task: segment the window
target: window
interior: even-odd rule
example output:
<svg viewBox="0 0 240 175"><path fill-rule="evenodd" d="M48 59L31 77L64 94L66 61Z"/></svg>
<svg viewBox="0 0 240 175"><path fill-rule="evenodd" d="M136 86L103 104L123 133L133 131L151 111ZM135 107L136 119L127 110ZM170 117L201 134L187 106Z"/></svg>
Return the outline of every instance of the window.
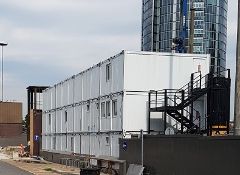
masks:
<svg viewBox="0 0 240 175"><path fill-rule="evenodd" d="M96 109L99 109L99 103L96 103Z"/></svg>
<svg viewBox="0 0 240 175"><path fill-rule="evenodd" d="M107 116L108 116L112 115L110 113L110 101L107 101L106 104L106 112Z"/></svg>
<svg viewBox="0 0 240 175"><path fill-rule="evenodd" d="M65 111L65 122L67 122L67 111Z"/></svg>
<svg viewBox="0 0 240 175"><path fill-rule="evenodd" d="M110 80L111 72L111 64L110 63L106 65L106 81L109 81Z"/></svg>
<svg viewBox="0 0 240 175"><path fill-rule="evenodd" d="M49 114L48 116L49 122L50 127L51 125L51 114Z"/></svg>
<svg viewBox="0 0 240 175"><path fill-rule="evenodd" d="M109 146L110 144L110 139L108 135L106 138L106 145Z"/></svg>
<svg viewBox="0 0 240 175"><path fill-rule="evenodd" d="M71 137L71 151L74 152L74 137Z"/></svg>
<svg viewBox="0 0 240 175"><path fill-rule="evenodd" d="M117 116L117 100L113 100L112 105L112 110L113 116Z"/></svg>
<svg viewBox="0 0 240 175"><path fill-rule="evenodd" d="M104 118L105 116L105 102L102 102L101 105L101 117Z"/></svg>
<svg viewBox="0 0 240 175"><path fill-rule="evenodd" d="M87 111L88 113L90 109L90 105L88 104L87 104Z"/></svg>

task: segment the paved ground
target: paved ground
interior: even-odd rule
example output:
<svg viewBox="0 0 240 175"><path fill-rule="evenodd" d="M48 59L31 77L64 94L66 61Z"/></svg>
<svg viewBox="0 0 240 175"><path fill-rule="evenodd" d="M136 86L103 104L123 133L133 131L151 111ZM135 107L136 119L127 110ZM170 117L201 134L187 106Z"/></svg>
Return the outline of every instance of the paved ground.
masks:
<svg viewBox="0 0 240 175"><path fill-rule="evenodd" d="M72 167L67 167L64 165L57 164L45 161L45 163L43 163L28 161L28 158L20 158L15 160L11 159L8 155L1 153L0 154L0 175L58 175L62 174L75 175L79 175L81 169ZM101 173L101 175L107 175L102 173Z"/></svg>
<svg viewBox="0 0 240 175"><path fill-rule="evenodd" d="M55 175L64 174L75 175L79 175L80 170L77 168L69 167L65 167L67 166L53 163L41 164L43 163L31 163L23 161L22 160L18 161L10 159L6 160L3 160L4 162L16 167L20 168L29 172L35 175ZM1 172L0 175L2 175Z"/></svg>
<svg viewBox="0 0 240 175"><path fill-rule="evenodd" d="M32 175L31 173L27 172L16 167L4 162L0 160L0 175Z"/></svg>
<svg viewBox="0 0 240 175"><path fill-rule="evenodd" d="M0 153L0 160L9 159L9 158L6 154Z"/></svg>

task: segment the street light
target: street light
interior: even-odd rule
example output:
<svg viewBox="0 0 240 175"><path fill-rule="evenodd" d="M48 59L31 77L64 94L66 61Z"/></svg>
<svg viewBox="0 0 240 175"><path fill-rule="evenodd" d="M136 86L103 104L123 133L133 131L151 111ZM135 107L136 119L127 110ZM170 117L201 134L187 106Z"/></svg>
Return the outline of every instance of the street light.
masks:
<svg viewBox="0 0 240 175"><path fill-rule="evenodd" d="M0 41L0 45L2 48L2 54L1 58L2 70L2 103L3 101L3 47L9 45L7 43L1 42Z"/></svg>

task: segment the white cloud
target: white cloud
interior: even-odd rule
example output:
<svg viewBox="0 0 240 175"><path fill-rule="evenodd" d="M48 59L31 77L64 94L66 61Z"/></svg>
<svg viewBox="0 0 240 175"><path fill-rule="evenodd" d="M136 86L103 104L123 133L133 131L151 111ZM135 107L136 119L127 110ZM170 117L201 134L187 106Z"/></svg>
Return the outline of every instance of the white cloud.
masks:
<svg viewBox="0 0 240 175"><path fill-rule="evenodd" d="M26 98L25 88L30 85L51 85L88 67L119 52L124 49L129 50L140 50L141 34L141 0L43 0L0 0L0 40L5 40L10 44L5 49L5 53L6 63L9 68L5 70L7 75L5 84L6 86L6 97L10 99L19 99L24 101ZM228 25L228 38L227 63L231 69L235 66L235 52L237 13L237 0L229 0Z"/></svg>
<svg viewBox="0 0 240 175"><path fill-rule="evenodd" d="M8 42L9 44L4 50L6 70L5 71L6 76L5 81L5 93L6 99L24 101L26 107L26 87L30 85L52 85L57 82L74 74L79 72L83 69L88 67L119 52L123 49L132 50L140 50L141 22L141 1L137 0L100 0L43 0L39 1L27 0L0 0L0 39Z"/></svg>

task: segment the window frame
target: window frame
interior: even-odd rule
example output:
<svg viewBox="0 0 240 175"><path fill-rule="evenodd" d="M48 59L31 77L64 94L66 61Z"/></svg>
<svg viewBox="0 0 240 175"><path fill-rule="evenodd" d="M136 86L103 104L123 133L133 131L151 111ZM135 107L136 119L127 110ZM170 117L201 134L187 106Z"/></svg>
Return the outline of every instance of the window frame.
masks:
<svg viewBox="0 0 240 175"><path fill-rule="evenodd" d="M119 114L118 113L117 105L118 107L117 103L117 99L116 99L112 101L112 116L115 117Z"/></svg>
<svg viewBox="0 0 240 175"><path fill-rule="evenodd" d="M51 114L48 114L48 123L50 127L51 125Z"/></svg>
<svg viewBox="0 0 240 175"><path fill-rule="evenodd" d="M68 121L68 114L67 110L65 110L64 115L65 123L69 122Z"/></svg>
<svg viewBox="0 0 240 175"><path fill-rule="evenodd" d="M106 64L106 82L109 82L111 78L111 63L107 63L109 64Z"/></svg>
<svg viewBox="0 0 240 175"><path fill-rule="evenodd" d="M111 106L110 103L111 105L110 101L106 101L106 117L110 117L111 115Z"/></svg>
<svg viewBox="0 0 240 175"><path fill-rule="evenodd" d="M106 116L106 110L105 105L106 107L105 102L101 102L101 118L105 118Z"/></svg>

